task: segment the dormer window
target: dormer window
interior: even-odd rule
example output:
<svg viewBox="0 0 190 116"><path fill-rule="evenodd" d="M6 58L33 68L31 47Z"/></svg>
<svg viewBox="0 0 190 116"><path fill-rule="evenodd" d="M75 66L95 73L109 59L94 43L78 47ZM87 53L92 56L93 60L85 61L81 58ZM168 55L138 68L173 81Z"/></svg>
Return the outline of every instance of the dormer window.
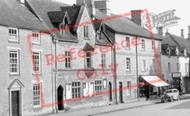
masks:
<svg viewBox="0 0 190 116"><path fill-rule="evenodd" d="M168 47L166 51L167 55L169 55L170 57L171 51L169 47Z"/></svg>
<svg viewBox="0 0 190 116"><path fill-rule="evenodd" d="M18 38L18 29L16 28L9 28L9 41L18 42L19 41Z"/></svg>
<svg viewBox="0 0 190 116"><path fill-rule="evenodd" d="M179 51L177 47L175 52L178 57L179 55Z"/></svg>

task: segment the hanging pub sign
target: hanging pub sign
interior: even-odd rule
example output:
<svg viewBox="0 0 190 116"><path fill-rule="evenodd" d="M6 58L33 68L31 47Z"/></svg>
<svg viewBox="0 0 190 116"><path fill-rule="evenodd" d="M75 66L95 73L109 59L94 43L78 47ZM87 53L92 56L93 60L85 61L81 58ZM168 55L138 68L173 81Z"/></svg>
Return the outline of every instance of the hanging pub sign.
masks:
<svg viewBox="0 0 190 116"><path fill-rule="evenodd" d="M177 11L174 9L173 10L169 10L165 12L163 12L159 14L150 13L148 16L144 13L143 15L143 12L141 16L142 23L142 27L147 28L145 29L149 29L151 25L152 30L153 29L155 29L161 26L164 28L167 28L178 25L178 20L179 22L180 18L174 15L176 14L173 12ZM148 20L147 22L147 17L151 18L150 19L151 24L149 24Z"/></svg>

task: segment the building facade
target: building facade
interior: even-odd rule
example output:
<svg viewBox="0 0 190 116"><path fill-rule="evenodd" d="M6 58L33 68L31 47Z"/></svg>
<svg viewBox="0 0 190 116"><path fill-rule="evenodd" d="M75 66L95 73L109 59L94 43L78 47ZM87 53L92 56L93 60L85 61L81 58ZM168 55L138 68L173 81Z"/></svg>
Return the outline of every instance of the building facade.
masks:
<svg viewBox="0 0 190 116"><path fill-rule="evenodd" d="M1 7L0 8L2 12L0 14L0 32L1 42L0 59L1 57L0 66L1 69L0 74L0 87L1 85L0 94L1 92L0 101L0 114L3 116L27 116L39 114L44 114L52 113L52 107L44 108L43 101L52 102L52 87L51 89L52 82L51 75L52 73L51 66L47 68L45 60L42 56L51 52L51 38L49 34L45 34L42 32L46 29L37 18L33 15L31 13L26 7L16 0L0 0Z"/></svg>
<svg viewBox="0 0 190 116"><path fill-rule="evenodd" d="M30 1L28 0L27 3L29 8L41 19L43 24L48 26L46 27L50 29L51 33L55 35L53 39L56 41L53 48L55 52L44 57L46 58L47 64L55 66L53 74L54 82L53 88L55 105L54 106L55 110L59 111L71 109L76 109L93 107L97 106L106 105L112 104L113 100L113 96L112 94L114 74L113 54L112 50L111 41L107 35L104 28L104 24L100 22L94 23L89 14L85 4L79 5L73 5L71 6L47 0L34 0ZM47 7L44 3L51 5ZM52 60L56 58L56 61Z"/></svg>

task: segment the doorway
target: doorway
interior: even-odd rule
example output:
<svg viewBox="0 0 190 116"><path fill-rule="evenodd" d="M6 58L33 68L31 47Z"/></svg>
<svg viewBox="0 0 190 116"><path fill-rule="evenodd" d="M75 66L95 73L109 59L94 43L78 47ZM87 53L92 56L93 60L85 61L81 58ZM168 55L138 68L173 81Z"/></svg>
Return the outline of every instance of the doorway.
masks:
<svg viewBox="0 0 190 116"><path fill-rule="evenodd" d="M20 116L20 105L19 100L20 98L19 91L12 91L11 94L12 105L11 103L12 107L12 116Z"/></svg>
<svg viewBox="0 0 190 116"><path fill-rule="evenodd" d="M57 94L58 106L58 110L64 110L63 96L63 87L60 85L57 90Z"/></svg>
<svg viewBox="0 0 190 116"><path fill-rule="evenodd" d="M120 103L123 103L123 95L122 82L119 82L119 99Z"/></svg>
<svg viewBox="0 0 190 116"><path fill-rule="evenodd" d="M112 102L112 85L110 81L109 84L109 101Z"/></svg>

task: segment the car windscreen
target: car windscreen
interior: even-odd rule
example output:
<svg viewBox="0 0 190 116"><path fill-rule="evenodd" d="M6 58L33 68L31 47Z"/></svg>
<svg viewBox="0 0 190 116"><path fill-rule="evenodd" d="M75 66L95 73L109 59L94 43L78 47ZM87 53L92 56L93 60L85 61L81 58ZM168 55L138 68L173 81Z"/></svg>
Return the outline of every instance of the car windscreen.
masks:
<svg viewBox="0 0 190 116"><path fill-rule="evenodd" d="M172 90L168 90L164 93L172 93Z"/></svg>

